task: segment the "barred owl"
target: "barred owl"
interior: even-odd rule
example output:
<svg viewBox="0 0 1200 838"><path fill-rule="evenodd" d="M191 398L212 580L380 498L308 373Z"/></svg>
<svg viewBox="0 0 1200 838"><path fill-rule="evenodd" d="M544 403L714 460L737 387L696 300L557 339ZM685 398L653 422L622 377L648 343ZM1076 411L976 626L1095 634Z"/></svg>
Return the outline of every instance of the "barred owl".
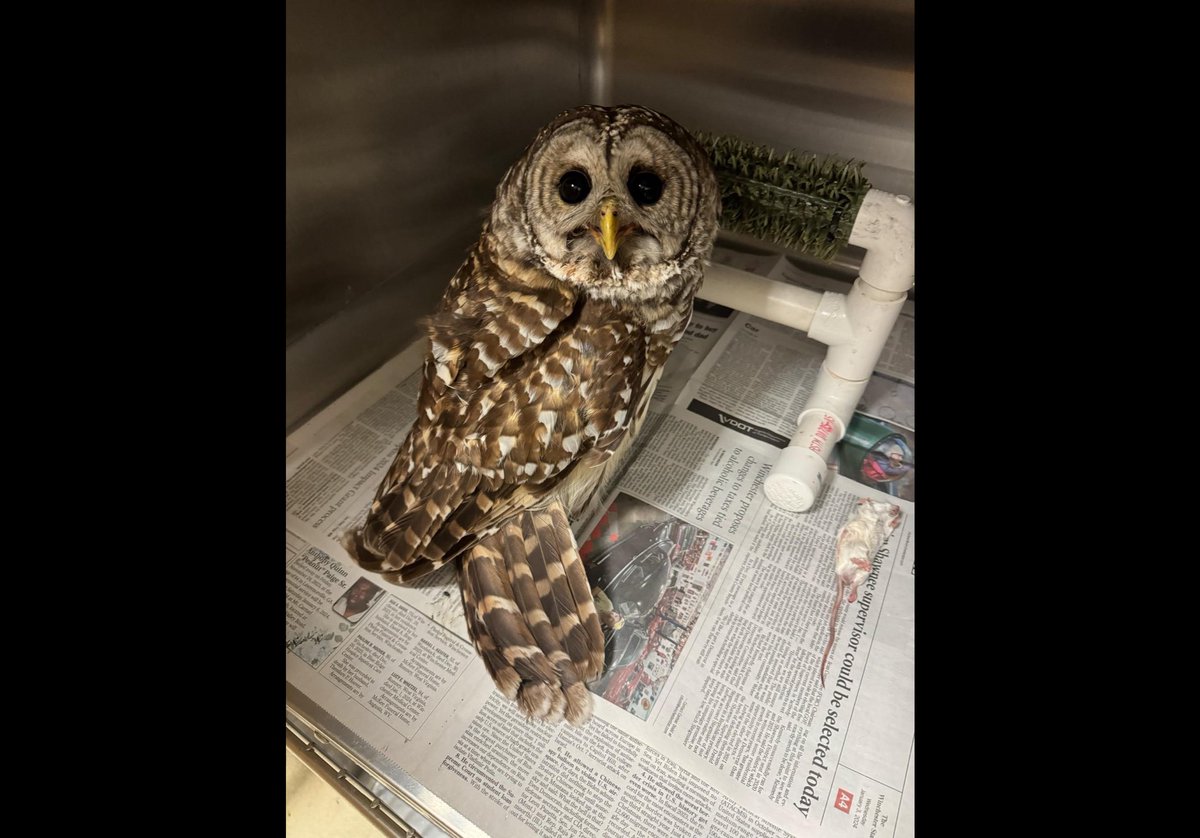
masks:
<svg viewBox="0 0 1200 838"><path fill-rule="evenodd" d="M591 716L592 700L585 683L603 672L605 643L600 620L569 523L590 508L637 432L667 357L684 332L717 228L719 192L709 158L686 131L664 115L641 107L582 107L561 114L541 131L501 181L481 236L450 283L437 311L424 322L429 339L416 421L378 490L363 526L342 538L347 550L363 566L406 582L456 559L465 615L474 645L500 691L531 717L581 724Z"/></svg>

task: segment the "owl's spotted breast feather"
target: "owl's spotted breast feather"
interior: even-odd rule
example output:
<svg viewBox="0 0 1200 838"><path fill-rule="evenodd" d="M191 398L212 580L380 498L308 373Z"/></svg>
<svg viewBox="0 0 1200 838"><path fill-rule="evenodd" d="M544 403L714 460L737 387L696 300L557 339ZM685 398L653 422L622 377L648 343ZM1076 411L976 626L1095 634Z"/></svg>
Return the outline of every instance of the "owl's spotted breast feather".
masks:
<svg viewBox="0 0 1200 838"><path fill-rule="evenodd" d="M541 257L513 220L532 225L541 241L550 239L556 228L530 208L523 185L541 166L560 165L539 157L537 141L503 180L489 223L426 325L429 341L415 423L378 490L362 529L344 537L345 548L365 567L408 581L461 556L459 572L467 621L475 646L499 689L531 716L581 723L592 711L586 681L601 674L604 638L568 521L587 507L640 423L663 363L686 327L701 270L696 254L707 254L715 231L716 187L706 161L688 158L695 150L680 149L680 157L699 171L693 182L667 182L663 190L698 189L695 195L673 196L679 202L704 207L704 217L691 221L675 267L626 265L628 296L578 283ZM640 210L611 196L629 173L619 171L609 179L594 169L589 180L606 198L606 212L635 213ZM623 128L603 141L612 144L637 123L635 111L610 109ZM636 221L644 237L657 235L653 216ZM592 276L607 268L602 264L581 269L578 276ZM580 120L596 120L597 109L583 109ZM571 130L572 120L559 117L558 129ZM595 255L575 254L582 266ZM542 133L542 144L558 135Z"/></svg>

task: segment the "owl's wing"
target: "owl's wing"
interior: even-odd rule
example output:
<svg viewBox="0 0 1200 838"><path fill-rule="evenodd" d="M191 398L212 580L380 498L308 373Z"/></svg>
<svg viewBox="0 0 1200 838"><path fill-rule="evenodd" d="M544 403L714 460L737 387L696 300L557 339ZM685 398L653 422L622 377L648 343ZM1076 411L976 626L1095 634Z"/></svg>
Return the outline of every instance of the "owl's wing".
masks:
<svg viewBox="0 0 1200 838"><path fill-rule="evenodd" d="M437 313L425 322L430 341L415 423L379 487L362 529L345 535L342 542L364 567L410 579L441 566L450 547L479 532L482 519L492 515L530 479L551 477L548 468L517 471L515 457L527 448L523 432L534 433L540 413L522 410L533 402L528 373L522 370L521 359L540 345L574 311L576 298L568 288L525 277L512 278L492 262L485 247L476 247L453 280Z"/></svg>
<svg viewBox="0 0 1200 838"><path fill-rule="evenodd" d="M545 508L525 511L507 520L496 532L479 540L468 550L458 569L466 618L473 643L502 694L515 701L528 716L554 721L564 718L577 726L591 717L592 701L585 682L599 676L604 666L604 636L586 576L563 506L555 501Z"/></svg>
<svg viewBox="0 0 1200 838"><path fill-rule="evenodd" d="M644 334L603 304L580 302L561 283L549 284L541 274L517 276L482 267L465 281L453 284L441 309L429 325L431 345L415 424L378 491L361 532L349 534L343 542L365 567L411 580L462 554L511 516L543 502L573 471L587 467L627 429L644 390L647 343Z"/></svg>

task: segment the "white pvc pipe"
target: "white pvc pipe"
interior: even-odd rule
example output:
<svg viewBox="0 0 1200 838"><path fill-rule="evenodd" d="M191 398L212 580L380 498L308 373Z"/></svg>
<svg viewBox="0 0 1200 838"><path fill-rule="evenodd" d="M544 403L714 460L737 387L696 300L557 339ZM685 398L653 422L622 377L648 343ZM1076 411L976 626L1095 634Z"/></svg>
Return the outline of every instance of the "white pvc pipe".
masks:
<svg viewBox="0 0 1200 838"><path fill-rule="evenodd" d="M867 283L880 290L906 293L913 286L915 266L915 212L910 197L872 189L866 194L848 242L868 250L860 269L860 277Z"/></svg>
<svg viewBox="0 0 1200 838"><path fill-rule="evenodd" d="M848 242L866 249L859 275L847 295L833 292L819 293L718 264L708 266L699 296L716 303L804 331L830 347L806 406L797 419L797 431L764 482L764 491L771 503L791 511L805 511L813 505L829 475L828 464L853 415L914 280L915 214L910 198L873 189L865 195Z"/></svg>
<svg viewBox="0 0 1200 838"><path fill-rule="evenodd" d="M771 503L791 511L805 511L813 505L829 475L828 463L838 442L842 438L914 280L915 216L910 198L872 189L865 197L848 241L867 250L859 274L848 295L824 295L812 322L810 336L831 346L805 407L798 418L798 430L764 482L764 491Z"/></svg>
<svg viewBox="0 0 1200 838"><path fill-rule="evenodd" d="M807 332L824 296L818 292L769 279L745 271L714 263L706 268L703 283L697 295L703 299Z"/></svg>

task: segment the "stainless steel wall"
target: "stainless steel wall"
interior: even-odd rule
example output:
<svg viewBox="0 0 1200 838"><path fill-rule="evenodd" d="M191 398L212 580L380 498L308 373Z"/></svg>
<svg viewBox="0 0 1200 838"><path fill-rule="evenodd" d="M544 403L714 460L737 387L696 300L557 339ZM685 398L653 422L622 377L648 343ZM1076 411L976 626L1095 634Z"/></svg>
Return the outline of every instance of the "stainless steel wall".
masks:
<svg viewBox="0 0 1200 838"><path fill-rule="evenodd" d="M289 0L286 6L286 271L287 423L289 427L414 339L416 317L430 311L476 236L499 179L540 127L557 113L588 98L590 52L594 38L587 26L590 3L526 0L409 3L380 0Z"/></svg>
<svg viewBox="0 0 1200 838"><path fill-rule="evenodd" d="M660 109L691 128L737 134L750 140L867 160L867 175L881 188L913 195L913 0L575 0L463 0L417 3L371 0L288 0L286 7L287 239L286 246L287 426L294 425L410 342L416 335L415 320L431 309L477 234L497 181L540 126L561 110L585 102L633 102Z"/></svg>
<svg viewBox="0 0 1200 838"><path fill-rule="evenodd" d="M613 0L612 98L658 108L689 127L732 134L783 149L792 148L865 160L867 177L881 189L914 196L914 0Z"/></svg>

